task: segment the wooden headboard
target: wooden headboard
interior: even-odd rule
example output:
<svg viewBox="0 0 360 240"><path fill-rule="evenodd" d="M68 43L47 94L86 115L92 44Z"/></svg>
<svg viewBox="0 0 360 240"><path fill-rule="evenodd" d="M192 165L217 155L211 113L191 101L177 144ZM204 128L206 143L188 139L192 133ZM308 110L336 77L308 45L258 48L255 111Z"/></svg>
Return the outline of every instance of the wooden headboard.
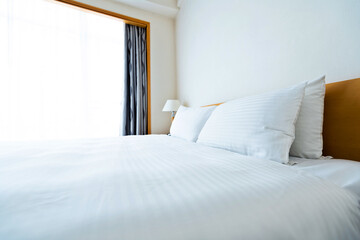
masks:
<svg viewBox="0 0 360 240"><path fill-rule="evenodd" d="M324 141L323 152L323 156L331 156L338 159L347 159L360 161L360 78L333 83L326 84L326 88L324 112L323 141ZM216 106L222 104L221 102L216 104L206 105L208 106Z"/></svg>
<svg viewBox="0 0 360 240"><path fill-rule="evenodd" d="M360 162L360 78L354 79L340 82L332 83L326 85L323 134L324 144L323 155L333 156L335 158L356 160Z"/></svg>

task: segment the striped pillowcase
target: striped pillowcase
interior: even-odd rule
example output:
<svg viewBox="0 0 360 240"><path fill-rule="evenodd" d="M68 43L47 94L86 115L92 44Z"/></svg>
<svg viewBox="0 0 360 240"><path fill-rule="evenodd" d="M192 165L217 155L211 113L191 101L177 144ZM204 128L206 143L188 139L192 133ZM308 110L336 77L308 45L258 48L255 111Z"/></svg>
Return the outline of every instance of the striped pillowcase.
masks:
<svg viewBox="0 0 360 240"><path fill-rule="evenodd" d="M322 157L323 141L322 131L323 129L324 103L325 89L325 75L317 80L309 81L305 89L303 102L300 109L299 114L295 127L295 133L296 137L290 149L290 156L313 159L316 159Z"/></svg>
<svg viewBox="0 0 360 240"><path fill-rule="evenodd" d="M306 83L302 83L294 87L270 93L242 98L226 102L215 109L203 128L198 138L198 143L204 144L209 146L221 148L245 155L252 156L275 161L282 163L287 163L289 156L289 150L295 138L295 124L297 119L304 94Z"/></svg>

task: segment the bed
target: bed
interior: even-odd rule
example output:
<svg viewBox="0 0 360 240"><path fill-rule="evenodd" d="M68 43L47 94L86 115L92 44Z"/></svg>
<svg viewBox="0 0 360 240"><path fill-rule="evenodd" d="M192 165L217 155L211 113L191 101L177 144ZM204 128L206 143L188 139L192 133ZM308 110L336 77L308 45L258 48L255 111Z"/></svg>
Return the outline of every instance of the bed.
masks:
<svg viewBox="0 0 360 240"><path fill-rule="evenodd" d="M292 159L291 164L283 164L204 145L165 135L149 135L99 139L23 143L0 143L0 239L91 239L158 239L307 239L360 239L360 196L354 191L308 171L299 159ZM355 148L351 156L355 157L359 150ZM341 158L341 153L334 157Z"/></svg>

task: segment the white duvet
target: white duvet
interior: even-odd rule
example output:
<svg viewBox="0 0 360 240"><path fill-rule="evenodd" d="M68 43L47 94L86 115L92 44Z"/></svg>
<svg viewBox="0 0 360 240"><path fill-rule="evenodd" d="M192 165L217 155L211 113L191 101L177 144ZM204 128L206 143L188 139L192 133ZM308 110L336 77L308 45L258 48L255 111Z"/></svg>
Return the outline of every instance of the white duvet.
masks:
<svg viewBox="0 0 360 240"><path fill-rule="evenodd" d="M171 240L184 239L204 240L249 239L314 239L319 240L360 239L360 219L359 198L351 192L319 178L310 176L284 165L275 162L247 157L224 150L208 147L167 136L146 136L142 137L123 137L104 139L33 143L0 143L0 239L37 239L41 240L60 239L99 239L103 240L112 239L128 240L137 239Z"/></svg>

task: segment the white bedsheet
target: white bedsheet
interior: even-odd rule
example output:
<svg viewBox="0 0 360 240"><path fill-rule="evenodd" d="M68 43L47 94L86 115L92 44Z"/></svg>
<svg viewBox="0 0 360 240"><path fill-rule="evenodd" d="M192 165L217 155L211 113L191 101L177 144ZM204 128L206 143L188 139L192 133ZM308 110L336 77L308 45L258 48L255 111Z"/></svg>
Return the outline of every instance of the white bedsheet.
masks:
<svg viewBox="0 0 360 240"><path fill-rule="evenodd" d="M219 149L208 147L167 136L145 136L41 143L0 143L0 239L35 239L40 240L58 239L95 240L118 239L122 240L143 239L165 240L190 239L198 240L253 239L315 239L320 240L343 239L360 239L360 222L359 197L330 182L309 175L275 162L256 159Z"/></svg>
<svg viewBox="0 0 360 240"><path fill-rule="evenodd" d="M332 182L341 187L349 190L355 193L360 197L360 162L353 161L349 160L324 158L318 159L306 159L302 158L290 157L290 163L292 167L296 169Z"/></svg>

